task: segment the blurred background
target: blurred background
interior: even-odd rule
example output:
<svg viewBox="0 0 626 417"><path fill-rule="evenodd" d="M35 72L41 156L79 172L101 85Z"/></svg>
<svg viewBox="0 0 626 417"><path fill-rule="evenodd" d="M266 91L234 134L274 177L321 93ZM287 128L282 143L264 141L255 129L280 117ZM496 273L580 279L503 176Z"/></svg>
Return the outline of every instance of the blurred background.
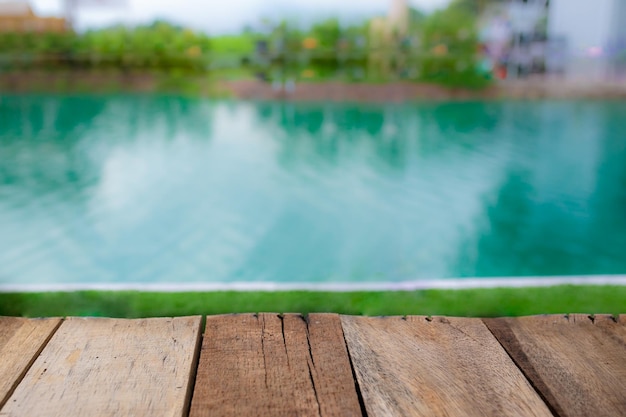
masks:
<svg viewBox="0 0 626 417"><path fill-rule="evenodd" d="M583 281L626 275L626 101L626 0L447 0L262 1L34 0L0 2L0 286L22 285L153 284L277 285L378 286L383 289L441 279L580 276Z"/></svg>
<svg viewBox="0 0 626 417"><path fill-rule="evenodd" d="M114 89L117 83L136 90L172 89L212 96L262 97L295 93L299 82L332 81L370 83L406 81L438 84L454 88L477 89L525 80L538 95L547 88L580 89L582 83L593 84L596 89L608 84L623 84L626 71L626 4L619 0L438 0L288 1L234 0L226 3L185 0L177 2L138 0L1 0L0 5L0 69L3 89L49 89L56 84L66 89L68 84L83 88ZM491 94L515 95L527 94L511 87ZM421 92L386 92L391 98L402 98ZM312 93L300 92L304 99Z"/></svg>

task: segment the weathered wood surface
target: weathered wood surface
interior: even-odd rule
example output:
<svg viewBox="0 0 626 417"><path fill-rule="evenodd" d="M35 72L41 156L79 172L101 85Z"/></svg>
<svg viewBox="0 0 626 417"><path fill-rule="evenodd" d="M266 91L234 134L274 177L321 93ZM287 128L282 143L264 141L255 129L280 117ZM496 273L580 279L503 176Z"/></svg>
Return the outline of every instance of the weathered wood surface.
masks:
<svg viewBox="0 0 626 417"><path fill-rule="evenodd" d="M374 318L342 316L343 330L368 416L475 416L479 417L496 416L551 416L549 410L480 319L454 318L398 317Z"/></svg>
<svg viewBox="0 0 626 417"><path fill-rule="evenodd" d="M361 416L361 411L342 332L339 316L332 314L311 314L307 321L300 315L289 314L282 316L276 314L208 316L190 413L192 417L213 416Z"/></svg>
<svg viewBox="0 0 626 417"><path fill-rule="evenodd" d="M492 319L401 317L376 318L313 314L306 319L294 314L209 316L200 352L200 317L132 320L100 319L44 319L0 318L0 416L186 416L294 416L451 416L548 416L567 417L590 416L626 416L626 316L580 315Z"/></svg>
<svg viewBox="0 0 626 417"><path fill-rule="evenodd" d="M595 315L593 319L595 325L600 327L605 330L609 333L610 337L615 337L619 338L623 343L626 347L626 315L622 315L617 317L610 315L603 314L605 315Z"/></svg>
<svg viewBox="0 0 626 417"><path fill-rule="evenodd" d="M193 372L199 347L201 316L169 319L146 319L134 320L69 318L61 325L0 412L1 416L23 416L27 417L48 416L183 416L187 410Z"/></svg>
<svg viewBox="0 0 626 417"><path fill-rule="evenodd" d="M1 408L31 365L35 360L45 345L61 322L60 318L40 319L32 319L9 317L0 317L0 408Z"/></svg>
<svg viewBox="0 0 626 417"><path fill-rule="evenodd" d="M571 315L567 316L547 316L518 318L484 319L485 323L506 349L510 355L550 405L555 414L561 417L589 416L593 417L626 416L626 321L624 315L615 320L607 316L599 316L593 319L587 315Z"/></svg>

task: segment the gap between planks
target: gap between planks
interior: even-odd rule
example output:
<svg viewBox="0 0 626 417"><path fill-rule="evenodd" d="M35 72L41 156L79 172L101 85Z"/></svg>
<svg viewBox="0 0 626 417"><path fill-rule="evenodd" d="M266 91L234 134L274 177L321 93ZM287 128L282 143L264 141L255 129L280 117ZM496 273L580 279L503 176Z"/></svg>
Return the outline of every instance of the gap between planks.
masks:
<svg viewBox="0 0 626 417"><path fill-rule="evenodd" d="M439 405L432 399L445 398L444 389L454 388L460 378L476 398L486 386L477 385L466 375L450 382L448 374L424 376L435 380L432 387L413 392L410 383L396 390L388 377L404 380L407 372L415 377L415 367L420 358L413 356L415 347L406 341L408 333L400 333L389 340L390 328L401 322L411 325L417 323L427 340L439 332L438 341L459 341L445 334L457 331L463 353L467 352L467 346L482 340L495 340L524 381L530 381L542 404L559 417L572 417L580 415L626 415L625 382L626 370L622 360L626 343L626 316L588 315L547 316L493 319L463 319L413 316L376 318L313 314L306 319L299 315L279 315L273 314L245 315L207 316L204 339L199 325L189 371L186 394L178 415L247 415L239 409L223 402L212 409L203 398L202 390L208 389L202 361L223 367L251 364L259 372L261 356L241 360L241 352L260 344L263 363L263 389L257 393L246 391L245 395L264 393L265 397L256 403L249 398L248 415L292 415L294 410L301 415L376 415L397 414L415 415L425 394L431 401L420 415L470 415L467 408L453 408L466 402L486 416L507 414L490 412L487 405L478 405L466 394ZM18 380L30 372L29 368L65 323L60 319L51 319L57 321L48 334L27 361ZM226 336L230 333L233 338L226 337L223 352L231 356L217 362L205 348L215 336ZM460 357L448 357L456 348L448 343L443 348L443 364L454 363L463 373L467 366ZM391 345L407 363L393 365L394 358L385 357L380 345ZM252 331L239 333L236 325L237 321L252 317L258 321ZM336 349L342 346L345 354L340 364L332 363L333 356L322 358L327 349ZM0 317L0 354L8 343L2 339L3 333L16 333L17 324L3 326ZM565 353L554 351L546 357L546 340L556 339L559 345L565 343ZM333 329L331 335L314 333L322 328L310 324L314 318ZM371 385L367 377L377 373L386 377L383 384ZM289 397L290 392L282 382L301 388L300 397ZM429 355L423 340L413 337L413 341L421 350L420 355ZM606 353L597 347L610 346L609 367L597 365L607 360ZM423 323L435 324L441 328L433 334ZM369 339L361 336L372 330L367 327L379 327ZM572 357L583 362L570 369L569 365ZM560 377L550 376L549 369L560 370ZM535 403L534 414L542 415L541 406ZM504 388L487 384L487 391ZM349 397L349 406L340 404L345 396ZM219 388L223 381L214 381L212 389ZM333 343L325 345L319 341L330 338ZM477 321L488 328L487 337ZM114 320L110 319L74 319L67 320ZM604 397L606 404L595 404ZM341 378L334 378L340 368ZM135 410L130 415L143 415ZM413 398L406 398L406 389ZM0 415L5 415L5 409L1 408ZM359 332L354 332L355 322ZM24 350L16 349L21 355ZM329 362L327 369L321 369Z"/></svg>
<svg viewBox="0 0 626 417"><path fill-rule="evenodd" d="M12 317L0 317L0 410L11 396L36 359L62 323L62 318L31 319Z"/></svg>
<svg viewBox="0 0 626 417"><path fill-rule="evenodd" d="M216 416L357 416L362 415L339 316L335 314L311 314L306 318L298 314L283 314L266 313L257 315L245 314L207 317L205 332L190 413L191 417Z"/></svg>
<svg viewBox="0 0 626 417"><path fill-rule="evenodd" d="M480 319L417 316L372 318L351 316L341 316L342 322L348 348L352 359L368 416L477 416L527 416L548 417L552 414Z"/></svg>
<svg viewBox="0 0 626 417"><path fill-rule="evenodd" d="M512 318L482 319L489 329L550 408L554 415L560 417L607 416L626 415L626 321L626 316L574 314Z"/></svg>

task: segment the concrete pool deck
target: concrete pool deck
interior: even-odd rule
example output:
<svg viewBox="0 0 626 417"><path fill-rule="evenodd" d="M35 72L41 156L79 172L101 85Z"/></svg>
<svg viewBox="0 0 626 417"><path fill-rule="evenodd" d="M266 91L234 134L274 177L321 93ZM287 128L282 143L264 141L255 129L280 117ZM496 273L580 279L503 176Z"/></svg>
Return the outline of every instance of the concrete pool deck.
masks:
<svg viewBox="0 0 626 417"><path fill-rule="evenodd" d="M566 100L589 99L595 100L608 99L626 99L626 83L622 80L613 81L575 80L558 78L539 78L496 82L487 88L475 90L459 88L449 88L434 84L415 82L399 81L383 83L349 83L332 81L299 83L291 92L277 91L269 84L254 80L239 80L220 83L221 87L235 98L253 100L321 101L352 102L403 102L416 100L421 101L470 100L533 100L550 99Z"/></svg>
<svg viewBox="0 0 626 417"><path fill-rule="evenodd" d="M298 82L290 93L275 89L272 84L252 79L224 80L212 80L206 77L191 77L186 81L197 84L194 92L199 96L248 100L322 101L383 103L389 102L467 100L535 100L539 99L578 100L590 99L595 100L626 100L626 83L624 79L600 80L569 79L558 77L543 77L495 82L487 88L476 90L460 88L450 88L426 82L394 81L378 83L360 82L322 81ZM53 71L32 70L5 72L0 79L0 92L10 93L77 92L105 93L118 91L141 93L159 92L160 77L153 74L137 73L111 73L100 71L75 70L71 71Z"/></svg>

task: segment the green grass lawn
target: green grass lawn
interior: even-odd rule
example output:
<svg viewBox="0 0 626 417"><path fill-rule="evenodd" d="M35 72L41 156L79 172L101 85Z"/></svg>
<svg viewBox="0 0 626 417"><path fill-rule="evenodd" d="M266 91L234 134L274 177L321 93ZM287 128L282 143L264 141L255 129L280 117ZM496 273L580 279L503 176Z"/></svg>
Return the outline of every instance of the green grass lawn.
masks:
<svg viewBox="0 0 626 417"><path fill-rule="evenodd" d="M242 34L244 35L226 35L214 37L211 40L211 53L218 55L223 54L249 55L255 52L255 36Z"/></svg>
<svg viewBox="0 0 626 417"><path fill-rule="evenodd" d="M200 315L253 312L303 313L316 312L330 312L359 315L435 315L488 317L570 313L602 313L615 314L626 313L626 286L557 286L542 288L507 288L460 290L437 290L398 292L316 292L297 291L279 292L213 292L199 293L99 292L0 293L0 315L37 317L48 316L85 316L134 317Z"/></svg>

